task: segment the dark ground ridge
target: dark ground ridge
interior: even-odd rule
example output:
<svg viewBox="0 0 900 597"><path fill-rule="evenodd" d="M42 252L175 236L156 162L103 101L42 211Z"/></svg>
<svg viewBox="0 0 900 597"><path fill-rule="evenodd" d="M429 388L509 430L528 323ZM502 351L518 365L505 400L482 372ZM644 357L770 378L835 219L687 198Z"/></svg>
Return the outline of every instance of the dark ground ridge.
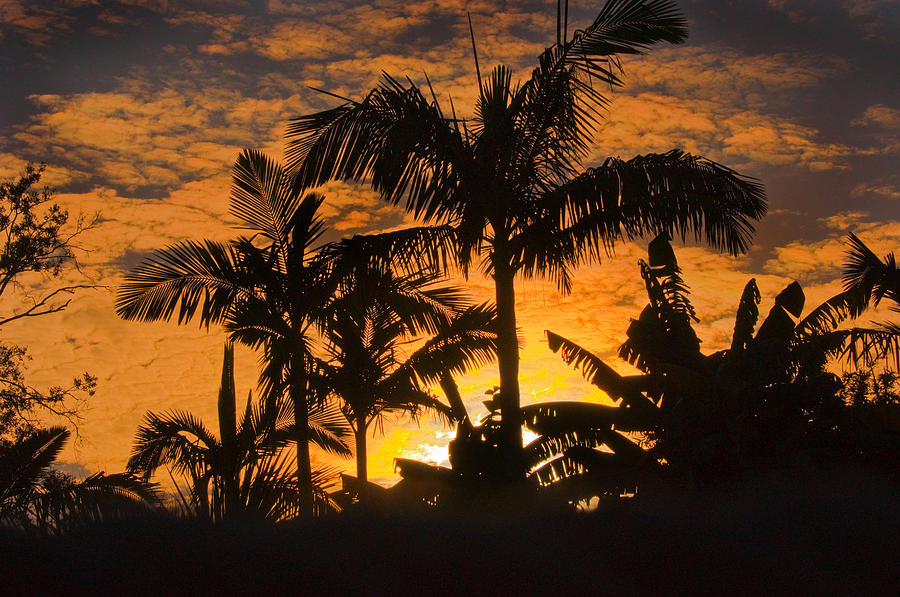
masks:
<svg viewBox="0 0 900 597"><path fill-rule="evenodd" d="M271 525L225 525L214 527L194 521L167 519L120 521L54 538L27 538L8 532L0 533L0 593L12 595L437 595L700 595L896 595L900 589L900 513L897 509L900 481L837 473L815 480L800 476L761 480L706 494L680 494L603 506L592 513L530 512L474 503L466 512L383 513L357 512L319 520Z"/></svg>

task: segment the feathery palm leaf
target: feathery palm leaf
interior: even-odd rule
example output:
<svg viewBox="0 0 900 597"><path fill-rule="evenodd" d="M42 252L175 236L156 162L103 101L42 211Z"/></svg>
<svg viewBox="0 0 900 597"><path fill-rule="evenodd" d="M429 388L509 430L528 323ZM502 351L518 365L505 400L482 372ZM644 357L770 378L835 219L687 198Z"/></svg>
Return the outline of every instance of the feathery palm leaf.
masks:
<svg viewBox="0 0 900 597"><path fill-rule="evenodd" d="M119 291L116 304L116 313L125 319L146 321L170 319L178 308L178 322L183 323L193 318L202 302L203 307L200 318L201 325L209 325L221 322L235 301L253 294L252 286L246 272L239 265L240 261L234 247L212 242L197 243L190 241L171 246L157 253L129 274Z"/></svg>
<svg viewBox="0 0 900 597"><path fill-rule="evenodd" d="M156 469L167 465L180 474L199 475L201 471L213 466L221 447L219 441L207 427L192 414L186 411L173 411L161 415L151 412L147 413L144 423L138 427L133 450L126 467L129 472L140 475L148 480Z"/></svg>
<svg viewBox="0 0 900 597"><path fill-rule="evenodd" d="M61 452L71 432L61 426L37 430L21 440L5 448L0 455L0 510L5 511L20 507L32 498L46 472Z"/></svg>
<svg viewBox="0 0 900 597"><path fill-rule="evenodd" d="M497 348L497 338L495 330L496 310L487 303L470 307L455 316L400 365L392 375L397 377L402 376L413 376L426 385L433 385L439 383L442 376L448 373L461 374L469 370L486 365L495 359Z"/></svg>
<svg viewBox="0 0 900 597"><path fill-rule="evenodd" d="M900 304L900 269L897 265L893 252L887 254L882 262L854 233L849 233L848 238L850 246L844 268L843 280L845 289L858 288L876 307L883 298L891 300L896 304Z"/></svg>

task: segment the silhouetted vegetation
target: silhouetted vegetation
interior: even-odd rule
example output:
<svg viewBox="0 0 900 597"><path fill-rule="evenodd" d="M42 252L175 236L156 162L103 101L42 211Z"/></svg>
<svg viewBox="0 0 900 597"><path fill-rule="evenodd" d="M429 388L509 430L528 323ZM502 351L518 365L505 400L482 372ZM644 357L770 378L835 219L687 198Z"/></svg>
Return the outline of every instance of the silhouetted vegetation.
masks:
<svg viewBox="0 0 900 597"><path fill-rule="evenodd" d="M881 268L854 276L862 242L851 236L845 289L801 318L805 296L799 284L794 281L777 296L767 317L756 331L760 293L753 279L746 285L737 312L731 348L704 356L691 322L697 319L668 238L661 236L649 244L649 262L639 263L650 300L638 319L632 321L618 356L643 371L643 375L621 376L585 348L548 331L549 346L613 398L622 400L620 407L584 406L606 414L604 434L612 428L644 432L652 447L644 453L660 466L669 483L720 483L749 473L877 460L882 468L896 466L896 449L900 448L900 427L874 424L867 429L878 438L860 438L861 414L850 406L869 403L868 372L847 376L844 383L825 367L833 359L844 359L854 366L888 362L896 367L900 356L900 333L891 327L839 329L841 322L858 317L878 295L891 294L884 287L866 281L885 279ZM560 460L558 479L597 472L599 463L612 459L584 449L604 445L616 455L619 451L613 442L585 440L585 429L576 427L582 434ZM880 402L885 402L885 387L875 386ZM886 373L881 379L889 385L894 374Z"/></svg>
<svg viewBox="0 0 900 597"><path fill-rule="evenodd" d="M676 150L583 166L608 101L606 91L622 84L620 57L686 39L686 21L671 0L608 0L588 28L569 34L561 2L555 43L543 52L529 79L517 85L504 65L482 78L476 55L478 95L471 119L441 107L434 92L388 76L361 100L295 119L288 126L287 166L247 148L233 165L230 212L244 232L229 242L184 241L156 251L125 277L115 308L124 319L221 326L227 334L219 393L217 434L189 411L149 412L138 429L126 473L75 479L51 468L71 431L33 424L41 408L74 419L73 395L92 392L96 380L86 373L69 388L40 393L23 382L24 348L0 344L0 568L12 568L3 590L20 591L28 574L52 563L60 574L40 588L53 592L133 593L416 592L669 592L778 591L830 592L844 579L860 594L878 594L892 571L899 522L894 505L900 475L900 325L847 326L883 300L900 313L900 275L893 252L880 259L852 233L840 292L804 315L804 289L795 281L780 292L760 324L761 291L751 279L742 291L729 348L705 354L693 325L699 320L670 241L692 239L736 255L745 251L767 204L763 186L713 161ZM617 355L638 372L624 376L589 349L547 330L548 345L616 404L552 401L521 406L515 303L515 278L549 277L568 293L577 266L609 256L617 243L652 235L647 260L638 262L649 303L631 323ZM30 167L18 182L0 185L0 229L8 238L0 258L0 295L27 271L58 275L73 258L66 213L44 192L31 191L42 173ZM424 414L456 427L447 467L396 458L400 481L388 489L368 481L367 438L391 416ZM317 186L333 179L361 181L415 216L423 226L328 241ZM485 392L485 416L471 418L454 377L497 360L501 384ZM234 379L234 342L260 352L259 390L239 410ZM474 304L445 276L477 267L493 280L496 304ZM59 312L68 304L57 299L79 287L66 285L36 299L29 308L0 318L0 323ZM339 457L356 456L356 472L337 489L338 469L314 466L310 444ZM169 500L152 480L164 470L175 485ZM779 557L783 551L810 557L810 569ZM538 436L523 446L523 428Z"/></svg>
<svg viewBox="0 0 900 597"><path fill-rule="evenodd" d="M42 390L28 384L25 373L29 356L26 347L0 343L0 526L44 533L57 533L86 524L147 511L158 506L160 495L156 486L142 482L127 474L94 474L80 480L54 469L53 465L71 432L60 426L45 427L43 422L48 415L65 421L76 428L84 402L94 391L97 378L87 373L75 377L69 386L55 386ZM91 286L83 284L63 284L42 294L30 295L22 278L37 274L54 281L75 265L75 239L95 223L82 217L70 223L68 212L53 201L53 192L48 188L36 189L45 168L28 165L17 180L0 182L0 296L16 295L11 312L0 315L0 327L16 321L52 315L66 309L75 291Z"/></svg>
<svg viewBox="0 0 900 597"><path fill-rule="evenodd" d="M222 381L218 395L219 431L218 438L199 420L188 412L177 411L160 415L148 413L144 424L138 428L134 447L127 469L147 481L161 466L188 479L189 485L184 492L177 487L184 515L214 521L229 519L262 519L281 520L295 517L298 512L299 497L296 476L284 448L295 435L289 404L283 399L276 400L273 412L269 403L254 405L249 394L242 418L237 421L233 346L227 343L223 362ZM338 413L323 407L310 413L308 424L310 440L324 450L346 457L351 453L341 438L349 434ZM333 508L326 491L336 481L336 471L325 466L312 469L315 511L322 513Z"/></svg>
<svg viewBox="0 0 900 597"><path fill-rule="evenodd" d="M247 150L235 161L231 211L254 236L242 236L230 243L186 242L160 251L129 274L119 292L117 311L123 318L149 321L177 317L180 324L197 317L202 325L223 324L231 339L264 351L264 362L259 383L266 412L273 413L282 399L293 405L298 484L302 513L312 514L314 499L309 449L310 413L322 408L337 388L322 381L335 364L322 361L313 350L320 333L327 333L334 358L342 358L348 347L340 348L341 326L361 326L356 337L370 343L374 317L393 319L391 334L436 330L452 311L467 307L458 290L433 286L440 279L428 257L439 254L447 239L446 230L416 227L393 233L359 236L342 242L317 244L326 226L317 211L324 198L314 194L301 195L281 167L259 152ZM366 417L363 432L383 399L422 404L421 392L409 374L395 396L373 396L371 405L354 414ZM352 303L363 298L353 294L377 289L382 308L353 309ZM353 286L361 275L373 283L372 289ZM377 380L372 378L357 389L369 391ZM391 383L402 381L401 373L390 379ZM368 351L365 359L380 355Z"/></svg>
<svg viewBox="0 0 900 597"><path fill-rule="evenodd" d="M0 447L0 526L44 533L59 533L86 526L155 511L161 506L161 492L155 484L140 480L129 474L94 474L80 481L51 468L70 435L69 431L61 427L51 427L34 431L16 442Z"/></svg>
<svg viewBox="0 0 900 597"><path fill-rule="evenodd" d="M61 285L39 296L31 296L24 291L20 277L38 273L50 279L58 278L66 268L75 265L74 243L76 238L95 223L82 217L70 224L68 212L53 201L53 193L48 187L36 189L45 168L28 166L17 180L0 182L0 278L0 295L8 299L10 289L24 294L21 305L10 313L0 313L0 326L16 321L58 313L67 307L74 292L89 285ZM0 445L8 445L38 431L39 417L48 414L65 419L72 425L77 424L80 408L86 398L93 394L97 378L87 373L76 377L69 386L56 386L43 390L30 386L25 377L26 364L29 358L25 347L0 343Z"/></svg>
<svg viewBox="0 0 900 597"><path fill-rule="evenodd" d="M363 488L368 482L366 460L366 437L369 427L374 423L380 426L384 414L404 412L416 417L422 412L430 413L449 422L454 419L453 408L437 400L427 389L442 378L490 362L496 355L495 313L493 309L484 305L456 311L461 302L459 290L434 285L429 277L399 278L384 270L378 271L368 266L363 270L356 271L332 307L335 314L326 321L325 333L327 361L320 362L320 370L334 395L339 399L348 422L353 428L357 453L357 479ZM431 334L421 347L401 357L401 344L424 333Z"/></svg>
<svg viewBox="0 0 900 597"><path fill-rule="evenodd" d="M449 111L440 105L429 82L427 91L388 76L361 101L348 100L337 108L297 118L288 125L286 154L298 189L311 188L332 179L366 180L391 204L400 204L419 219L452 231L454 256L464 274L475 264L494 280L498 320L500 440L504 476L512 481L524 477L518 376L519 364L514 281L517 276L554 278L561 292L570 291L572 268L610 253L617 241L667 231L696 238L736 255L747 249L754 221L766 213L766 199L762 186L717 163L676 150L624 160L610 157L599 166L583 169L595 131L609 102L604 91L622 84L619 55L643 53L660 42L680 43L687 37L686 22L673 2L667 0L607 1L592 24L568 38L558 26L556 43L545 50L527 82L513 85L510 68L500 65L482 80L476 53L475 67L479 91L472 119L459 118L451 101Z"/></svg>

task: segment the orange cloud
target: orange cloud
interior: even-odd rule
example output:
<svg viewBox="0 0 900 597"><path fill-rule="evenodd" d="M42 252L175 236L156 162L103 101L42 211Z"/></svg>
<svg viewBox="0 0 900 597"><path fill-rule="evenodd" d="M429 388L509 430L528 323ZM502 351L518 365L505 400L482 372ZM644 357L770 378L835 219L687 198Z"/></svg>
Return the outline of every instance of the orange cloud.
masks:
<svg viewBox="0 0 900 597"><path fill-rule="evenodd" d="M248 98L229 90L211 88L200 90L150 92L135 80L124 84L121 91L105 93L88 93L65 96L45 94L31 97L40 110L14 138L36 156L44 156L82 173L91 172L92 177L126 190L144 187L177 188L182 182L201 179L227 172L237 154L243 147L252 146L281 151L281 132L288 117L304 112L307 108L297 95L274 99Z"/></svg>
<svg viewBox="0 0 900 597"><path fill-rule="evenodd" d="M853 188L851 195L856 198L864 198L873 196L896 200L900 199L900 186L888 183L880 184L863 183Z"/></svg>
<svg viewBox="0 0 900 597"><path fill-rule="evenodd" d="M728 47L683 46L661 48L643 56L624 61L626 90L660 90L676 96L714 99L718 101L744 107L763 107L778 101L787 91L817 86L830 78L847 73L852 69L846 61L832 56L813 55L801 52L751 55L744 55ZM773 94L778 89L781 93Z"/></svg>
<svg viewBox="0 0 900 597"><path fill-rule="evenodd" d="M596 137L596 149L591 158L596 162L611 154L628 158L639 153L663 152L673 148L680 148L725 162L734 167L765 164L803 167L814 171L844 168L847 157L854 152L852 148L838 144L818 142L818 131L774 116L751 110L740 111L712 100L686 99L654 93L646 92L633 96L622 94L614 99Z"/></svg>
<svg viewBox="0 0 900 597"><path fill-rule="evenodd" d="M878 126L892 130L900 130L900 110L891 108L882 104L869 106L860 117L850 122L855 126Z"/></svg>
<svg viewBox="0 0 900 597"><path fill-rule="evenodd" d="M830 279L837 280L846 255L847 247L843 235L848 229L858 235L877 254L895 249L900 243L900 222L895 221L879 222L864 221L861 213L847 212L824 219L823 223L831 229L839 232L840 236L832 234L819 241L799 240L774 249L774 257L764 264L764 271L784 276L791 276L800 281L819 282Z"/></svg>

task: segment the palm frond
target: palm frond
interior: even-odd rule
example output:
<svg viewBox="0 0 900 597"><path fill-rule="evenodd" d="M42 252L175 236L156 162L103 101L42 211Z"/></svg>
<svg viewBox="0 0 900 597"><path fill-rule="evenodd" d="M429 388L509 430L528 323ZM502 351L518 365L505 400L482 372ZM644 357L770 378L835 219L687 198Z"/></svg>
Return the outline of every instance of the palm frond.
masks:
<svg viewBox="0 0 900 597"><path fill-rule="evenodd" d="M751 221L761 218L767 210L765 193L761 185L715 162L676 150L663 154L649 154L626 161L610 157L600 167L588 169L585 173L549 192L546 197L547 217L552 219L559 234L582 247L582 255L601 258L603 251L610 254L617 240L635 238L648 233L659 234L665 232L684 239L690 236L736 255L747 250L754 228Z"/></svg>
<svg viewBox="0 0 900 597"><path fill-rule="evenodd" d="M101 519L137 512L145 512L149 509L160 507L163 501L164 493L158 484L149 482L128 473L105 474L101 472L93 474L72 487L70 499L82 510L91 509L95 510Z"/></svg>
<svg viewBox="0 0 900 597"><path fill-rule="evenodd" d="M52 475L45 477L40 492L35 495L30 504L35 526L45 532L60 533L82 528L86 525L107 522L128 517L145 516L162 507L163 494L157 484L143 481L125 473L110 475L95 473L79 483L64 475Z"/></svg>
<svg viewBox="0 0 900 597"><path fill-rule="evenodd" d="M189 241L169 247L156 253L127 275L117 294L116 313L125 319L146 321L171 319L177 308L179 324L194 318L201 305L200 323L207 326L222 321L236 300L253 295L253 287L245 273L239 266L239 257L231 246L211 242L197 243Z"/></svg>
<svg viewBox="0 0 900 597"><path fill-rule="evenodd" d="M585 152L589 135L608 102L602 90L621 85L621 65L616 55L643 53L658 42L680 43L687 37L686 22L672 0L609 0L588 29L576 31L571 39L547 48L539 58L539 65L522 89L531 115L525 117L534 139L559 139L556 144L564 157L576 157ZM542 153L536 149L533 154Z"/></svg>
<svg viewBox="0 0 900 597"><path fill-rule="evenodd" d="M652 428L657 421L656 410L638 410L591 403L562 401L532 404L522 407L524 423L528 429L541 435L551 435L579 430L602 429L608 430L619 429L624 431L645 430Z"/></svg>
<svg viewBox="0 0 900 597"><path fill-rule="evenodd" d="M45 429L40 429L0 451L0 511L6 511L10 506L17 507L25 502L30 498L51 465L57 458L70 435L69 431L62 427L52 427Z"/></svg>
<svg viewBox="0 0 900 597"><path fill-rule="evenodd" d="M523 459L526 467L530 470L534 470L550 460L564 455L566 450L574 446L582 446L592 448L597 448L603 445L605 437L609 434L609 429L601 429L586 428L542 435L524 447Z"/></svg>
<svg viewBox="0 0 900 597"><path fill-rule="evenodd" d="M900 270L897 266L896 259L893 252L886 255L883 260L878 258L852 231L848 236L850 246L843 270L843 280L845 290L858 289L860 293L877 306L884 297L900 305Z"/></svg>
<svg viewBox="0 0 900 597"><path fill-rule="evenodd" d="M670 0L611 0L606 3L590 27L583 31L577 31L567 44L566 63L575 64L580 68L590 68L588 57L596 58L616 54L638 54L646 52L651 46L662 41L674 44L683 42L687 37L687 20L683 17L674 1Z"/></svg>
<svg viewBox="0 0 900 597"><path fill-rule="evenodd" d="M660 292L660 306L664 303L665 308L660 311L669 311L674 316L670 319L677 318L685 324L689 325L689 320L698 321L695 310L689 299L689 289L681 276L681 271L669 240L668 233L660 233L648 244L648 273L659 284Z"/></svg>
<svg viewBox="0 0 900 597"><path fill-rule="evenodd" d="M324 405L311 411L309 419L309 435L310 441L326 452L345 458L352 457L353 453L348 442L352 443L352 431L339 408ZM275 443L287 443L296 438L296 431L292 423L279 427L271 441Z"/></svg>
<svg viewBox="0 0 900 597"><path fill-rule="evenodd" d="M247 229L260 233L284 249L290 242L289 224L300 204L301 194L292 192L290 181L280 165L261 152L254 150L246 149L238 156L232 171L231 213L241 221Z"/></svg>
<svg viewBox="0 0 900 597"><path fill-rule="evenodd" d="M284 342L293 334L289 322L272 310L272 306L268 301L255 299L237 302L232 308L224 322L224 328L229 334L229 339L234 342L238 342L253 349L257 349L267 344Z"/></svg>
<svg viewBox="0 0 900 597"><path fill-rule="evenodd" d="M219 442L200 420L187 411L173 411L159 415L152 412L147 413L144 423L138 427L131 455L126 466L128 472L148 480L159 466L169 466L180 474L190 474L193 478L199 470L207 468L216 456L220 446Z"/></svg>
<svg viewBox="0 0 900 597"><path fill-rule="evenodd" d="M426 271L442 273L452 268L456 261L455 236L455 229L449 226L430 226L409 228L385 233L358 235L325 245L320 249L320 256L331 262L333 269L332 273L338 277L346 277L361 267L381 268L386 266L396 268L404 275L414 275Z"/></svg>
<svg viewBox="0 0 900 597"><path fill-rule="evenodd" d="M423 219L446 220L453 212L446 200L453 195L453 163L466 154L462 138L448 123L439 107L429 102L418 88L410 82L407 87L385 74L383 82L361 101L292 120L288 125L286 157L298 188L312 188L332 179L361 180L370 176L373 185L389 202L396 204L408 198L407 208Z"/></svg>
<svg viewBox="0 0 900 597"><path fill-rule="evenodd" d="M837 330L805 338L793 349L800 354L821 353L829 357L838 358L855 367L863 366L870 367L882 359L895 370L900 368L900 327L895 323L888 323L879 328L853 328L846 330Z"/></svg>
<svg viewBox="0 0 900 597"><path fill-rule="evenodd" d="M414 376L427 386L439 383L442 376L446 374L462 374L474 368L483 366L495 360L497 352L496 311L492 305L485 303L470 307L456 315L453 319L438 329L437 333L414 352L391 374L395 376Z"/></svg>
<svg viewBox="0 0 900 597"><path fill-rule="evenodd" d="M823 302L798 322L793 331L794 338L798 338L827 333L834 330L844 321L855 318L867 308L868 299L859 287L852 287Z"/></svg>
<svg viewBox="0 0 900 597"><path fill-rule="evenodd" d="M377 417L385 413L404 413L409 415L412 419L417 420L424 414L429 415L442 425L450 425L453 421L453 411L451 407L443 403L432 394L413 385L398 383L395 377L380 385L379 400L377 407Z"/></svg>
<svg viewBox="0 0 900 597"><path fill-rule="evenodd" d="M603 495L618 496L625 486L635 487L634 481L640 476L641 468L653 467L653 460L647 458L647 453L642 450L624 455L597 450L585 445L575 445L565 450L563 455L547 462L530 473L530 477L535 480L544 488L556 486L578 478L584 486L581 490L589 489L588 493L579 497L585 498L594 495Z"/></svg>

